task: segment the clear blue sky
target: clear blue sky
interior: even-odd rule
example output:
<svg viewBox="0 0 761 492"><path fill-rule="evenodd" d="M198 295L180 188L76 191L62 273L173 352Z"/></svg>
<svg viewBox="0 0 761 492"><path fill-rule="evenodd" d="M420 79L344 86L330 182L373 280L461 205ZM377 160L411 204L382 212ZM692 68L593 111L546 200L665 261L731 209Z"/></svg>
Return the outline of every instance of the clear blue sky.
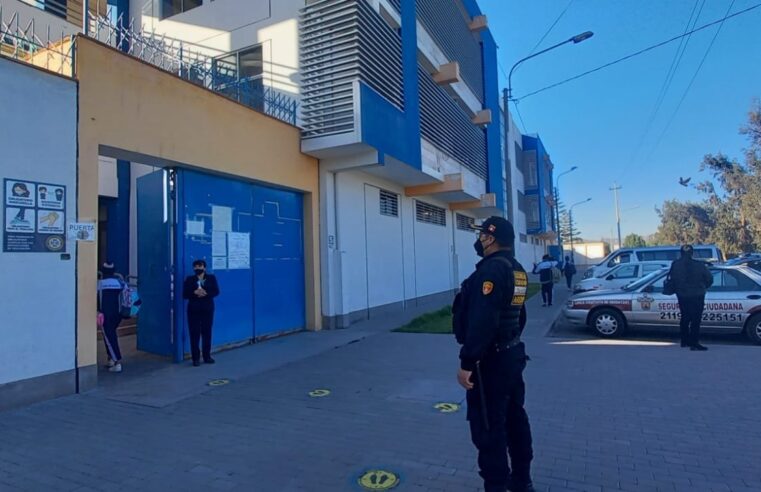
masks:
<svg viewBox="0 0 761 492"><path fill-rule="evenodd" d="M576 165L580 168L560 180L561 198L567 205L591 197L592 201L573 210L584 239L609 238L616 228L611 185L617 179L621 185L622 235L633 232L645 235L655 232L659 221L654 209L668 199L699 199L697 192L678 185L679 177L692 177L692 182L705 180L707 176L698 172L704 154L721 152L740 159L747 141L737 131L745 122L753 99L761 96L761 8L726 21L702 68L660 144L656 145L716 31L716 26L692 35L668 92L643 144L637 149L679 44L678 41L565 85L526 99L518 104L527 133L539 133L553 160L556 174ZM575 0L538 50L590 29L596 36L578 45L567 45L526 62L513 74L513 94L515 98L683 33L696 0ZM478 0L499 45L498 59L506 72L519 59L526 56L568 4L570 0ZM723 18L732 0L706 0L696 26ZM761 0L735 0L731 13L750 7ZM507 86L507 79L500 74L500 86Z"/></svg>

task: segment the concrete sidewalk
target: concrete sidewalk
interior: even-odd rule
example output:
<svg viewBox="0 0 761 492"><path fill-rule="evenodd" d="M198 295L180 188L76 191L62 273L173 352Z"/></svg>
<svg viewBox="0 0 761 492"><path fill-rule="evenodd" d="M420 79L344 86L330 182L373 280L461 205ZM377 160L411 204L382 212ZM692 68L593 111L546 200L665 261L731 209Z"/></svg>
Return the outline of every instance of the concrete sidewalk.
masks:
<svg viewBox="0 0 761 492"><path fill-rule="evenodd" d="M388 333L404 319L388 318L355 329L283 338L277 346L269 342L221 354L215 367L176 367L163 376L180 386L198 384L221 376L232 380L228 385L178 390L174 401L154 392L167 390L161 384L140 394L138 405L118 396L118 386L84 395L63 398L0 415L0 490L138 490L142 492L174 490L309 491L358 491L357 477L375 467L394 472L400 477L399 491L477 491L481 485L463 411L442 414L433 407L438 402L462 403L464 394L455 381L458 348L451 336ZM554 308L541 308L538 297L529 301L530 323L524 335L532 360L527 371L528 403L535 441L535 480L538 490L715 491L761 491L761 431L755 410L761 405L761 379L757 378L759 349L751 346L719 346L706 353L689 352L667 343L601 341L595 338L566 340L544 336L562 303L563 289L558 289ZM329 395L315 399L308 394L315 389L329 389Z"/></svg>

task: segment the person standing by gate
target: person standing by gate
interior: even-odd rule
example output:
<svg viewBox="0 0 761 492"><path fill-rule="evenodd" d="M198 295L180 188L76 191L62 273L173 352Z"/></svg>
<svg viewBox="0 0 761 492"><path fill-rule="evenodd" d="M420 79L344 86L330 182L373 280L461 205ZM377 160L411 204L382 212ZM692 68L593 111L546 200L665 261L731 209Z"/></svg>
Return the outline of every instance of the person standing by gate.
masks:
<svg viewBox="0 0 761 492"><path fill-rule="evenodd" d="M183 287L183 297L189 301L187 311L190 339L190 344L193 366L199 366L201 353L199 349L199 341L201 341L203 358L204 362L211 365L216 362L211 356L211 350L212 328L215 308L214 299L220 293L217 280L215 276L206 272L206 261L197 259L193 264L194 275L189 276L185 279Z"/></svg>
<svg viewBox="0 0 761 492"><path fill-rule="evenodd" d="M681 315L680 325L681 341L681 347L689 346L692 351L704 351L708 348L699 343L699 335L704 306L705 295L707 290L713 283L713 277L705 263L693 259L693 246L684 244L681 249L681 257L673 262L669 274L673 283L674 290L677 296Z"/></svg>
<svg viewBox="0 0 761 492"><path fill-rule="evenodd" d="M520 338L526 323L525 303L528 284L526 272L514 256L514 230L512 224L503 218L494 216L484 221L474 246L478 255L483 258L476 266L476 271L464 281L453 305L453 330L457 340L462 345L457 380L467 391L467 418L469 422L472 440L478 451L478 464L486 492L534 492L529 468L533 458L531 430L525 408L525 386L522 375L528 359L524 344Z"/></svg>
<svg viewBox="0 0 761 492"><path fill-rule="evenodd" d="M98 310L100 315L98 324L101 330L108 357L108 372L122 373L122 357L119 345L117 330L122 318L121 313L121 297L125 285L117 278L114 263L104 262L101 271L102 277L98 283Z"/></svg>
<svg viewBox="0 0 761 492"><path fill-rule="evenodd" d="M558 261L553 261L551 255L545 254L539 264L534 264L532 272L534 274L539 274L540 278L543 306L552 306L554 281L554 270L558 265Z"/></svg>

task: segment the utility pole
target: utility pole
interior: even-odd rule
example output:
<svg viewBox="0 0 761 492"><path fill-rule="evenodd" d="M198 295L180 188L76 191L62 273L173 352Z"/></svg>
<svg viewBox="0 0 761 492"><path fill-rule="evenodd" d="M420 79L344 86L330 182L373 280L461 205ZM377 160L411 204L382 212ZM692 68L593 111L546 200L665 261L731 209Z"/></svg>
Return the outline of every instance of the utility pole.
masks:
<svg viewBox="0 0 761 492"><path fill-rule="evenodd" d="M616 215L617 232L618 242L618 248L620 249L622 246L621 230L620 223L620 209L619 196L618 191L623 188L615 182L614 183L613 187L609 189L614 192L614 196Z"/></svg>

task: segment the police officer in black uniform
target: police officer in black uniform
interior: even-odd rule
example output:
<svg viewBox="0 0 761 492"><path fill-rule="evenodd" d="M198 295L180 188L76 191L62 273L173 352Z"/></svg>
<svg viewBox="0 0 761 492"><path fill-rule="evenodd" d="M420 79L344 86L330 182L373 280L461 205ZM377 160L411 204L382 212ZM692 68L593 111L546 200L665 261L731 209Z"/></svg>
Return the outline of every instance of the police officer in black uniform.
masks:
<svg viewBox="0 0 761 492"><path fill-rule="evenodd" d="M453 327L457 340L461 345L458 381L467 391L467 416L470 426L472 440L478 451L478 463L486 492L499 491L534 491L530 473L530 465L533 457L531 432L528 417L524 409L525 387L522 375L528 359L520 337L526 322L525 302L528 283L526 272L514 256L514 230L512 224L503 218L494 216L488 219L479 227L479 235L474 246L479 256L483 257L470 277L464 281L453 305Z"/></svg>

